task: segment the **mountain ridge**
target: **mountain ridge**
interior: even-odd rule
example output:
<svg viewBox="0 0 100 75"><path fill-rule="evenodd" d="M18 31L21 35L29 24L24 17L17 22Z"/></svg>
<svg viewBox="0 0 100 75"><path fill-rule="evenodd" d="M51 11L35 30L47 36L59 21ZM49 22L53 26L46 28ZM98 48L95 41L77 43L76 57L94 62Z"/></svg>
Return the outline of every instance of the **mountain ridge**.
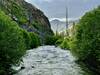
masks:
<svg viewBox="0 0 100 75"><path fill-rule="evenodd" d="M57 32L62 32L66 30L66 22L62 21L59 20L59 19L55 19L50 21L51 25L52 28L54 32L59 31ZM78 23L79 20L73 20L69 21L68 25L69 23L69 29L73 24L74 23Z"/></svg>
<svg viewBox="0 0 100 75"><path fill-rule="evenodd" d="M34 32L38 34L38 36L39 34L41 38L45 38L47 34L49 37L49 35L53 35L53 31L51 29L50 23L48 19L45 15L41 10L37 8L33 5L29 3L24 0L1 0L0 3L0 9L3 11L12 18L12 20L16 21L20 27L28 31L29 32Z"/></svg>

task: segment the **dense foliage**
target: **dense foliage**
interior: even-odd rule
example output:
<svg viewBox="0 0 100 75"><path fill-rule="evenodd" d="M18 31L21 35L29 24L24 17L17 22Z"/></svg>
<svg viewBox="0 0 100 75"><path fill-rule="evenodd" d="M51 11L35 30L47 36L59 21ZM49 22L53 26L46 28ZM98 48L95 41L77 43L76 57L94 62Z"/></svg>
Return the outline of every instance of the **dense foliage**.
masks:
<svg viewBox="0 0 100 75"><path fill-rule="evenodd" d="M10 18L4 14L4 13L0 11L0 69L4 68L4 72L5 71L11 67L11 65L17 63L22 55L24 54L26 49L24 41L23 36L22 37L23 33L22 34L21 30L15 22L10 19L12 18Z"/></svg>
<svg viewBox="0 0 100 75"><path fill-rule="evenodd" d="M31 49L40 45L40 39L45 39L44 37L47 35L53 35L53 33L50 27L48 26L50 25L48 20L47 18L40 10L28 3L23 0L0 0L0 75L8 75L8 73L6 73L12 71L11 69L11 65L14 65L18 63L23 55L25 54L26 50Z"/></svg>
<svg viewBox="0 0 100 75"><path fill-rule="evenodd" d="M72 36L69 37L70 40L66 39L63 41L65 42L62 46L66 48L67 48L69 47L72 52L76 57L77 55L77 58L81 61L82 61L95 68L94 70L99 72L100 74L100 7L97 7L99 8L93 10L93 11L88 12L81 18L80 22L76 25L75 25Z"/></svg>
<svg viewBox="0 0 100 75"><path fill-rule="evenodd" d="M11 18L6 15L5 14L5 13L0 10L0 75L8 75L8 71L9 72L13 71L11 69L11 65L14 65L18 63L21 57L25 54L27 48L28 49L33 48L38 46L39 44L40 46L40 43L38 35L37 35L34 33L30 33L20 28L17 23L12 20Z"/></svg>
<svg viewBox="0 0 100 75"><path fill-rule="evenodd" d="M66 37L62 42L60 45L61 48L65 49L69 49L69 44L70 40L69 37Z"/></svg>
<svg viewBox="0 0 100 75"><path fill-rule="evenodd" d="M29 34L31 38L31 39L30 47L33 48L37 48L35 47L40 46L40 39L38 35L34 33L30 32Z"/></svg>
<svg viewBox="0 0 100 75"><path fill-rule="evenodd" d="M32 32L28 32L24 30L22 30L24 39L25 39L26 48L29 49L35 48L39 46L40 46L40 39L38 35L36 33Z"/></svg>
<svg viewBox="0 0 100 75"><path fill-rule="evenodd" d="M59 34L57 34L53 36L47 36L45 40L45 44L48 45L59 45L63 39L63 36Z"/></svg>
<svg viewBox="0 0 100 75"><path fill-rule="evenodd" d="M74 42L75 46L72 47L72 48L81 60L83 60L91 58L93 59L93 58L97 60L98 61L100 61L100 8L96 9L94 9L94 10L85 14L82 18L79 23L76 27L76 32L74 38Z"/></svg>

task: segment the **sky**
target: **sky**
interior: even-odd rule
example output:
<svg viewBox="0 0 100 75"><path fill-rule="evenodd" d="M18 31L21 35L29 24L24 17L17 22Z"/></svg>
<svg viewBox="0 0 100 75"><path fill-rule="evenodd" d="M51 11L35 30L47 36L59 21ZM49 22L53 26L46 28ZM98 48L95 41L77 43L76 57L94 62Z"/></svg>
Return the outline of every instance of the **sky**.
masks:
<svg viewBox="0 0 100 75"><path fill-rule="evenodd" d="M66 13L66 6L68 9L68 19L70 20L74 20L78 19L86 13L84 12L86 12L95 8L99 5L100 5L100 0L25 0L28 2L32 4L43 11L45 15L50 19L48 20L58 19L62 21L65 21Z"/></svg>

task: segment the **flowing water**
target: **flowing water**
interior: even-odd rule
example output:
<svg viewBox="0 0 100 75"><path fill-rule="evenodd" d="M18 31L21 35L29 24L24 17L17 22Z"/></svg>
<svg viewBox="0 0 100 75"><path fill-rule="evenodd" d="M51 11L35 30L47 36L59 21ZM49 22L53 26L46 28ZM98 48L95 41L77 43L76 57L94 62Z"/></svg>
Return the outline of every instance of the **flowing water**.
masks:
<svg viewBox="0 0 100 75"><path fill-rule="evenodd" d="M29 50L28 50L26 54L23 58L23 62L20 64L21 65L17 67L13 66L13 68L17 70L21 68L22 67L24 68L21 70L16 74L14 75L92 75L90 74L89 74L82 70L82 69L79 65L75 63L75 59L70 52L71 51L65 50L64 50L60 48L53 46L42 46L40 47L35 49Z"/></svg>

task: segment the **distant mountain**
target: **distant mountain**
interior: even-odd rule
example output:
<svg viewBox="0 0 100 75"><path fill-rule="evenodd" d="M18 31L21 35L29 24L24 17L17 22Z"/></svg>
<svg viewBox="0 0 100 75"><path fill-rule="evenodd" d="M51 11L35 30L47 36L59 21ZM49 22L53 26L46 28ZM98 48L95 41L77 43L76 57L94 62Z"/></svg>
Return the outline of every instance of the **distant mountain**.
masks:
<svg viewBox="0 0 100 75"><path fill-rule="evenodd" d="M66 30L66 22L58 20L59 19L55 19L51 21L50 20L52 30L55 32L57 32L55 31L61 32ZM77 23L78 21L79 20L74 20L72 21L73 20L69 21L69 27L73 25L73 22Z"/></svg>
<svg viewBox="0 0 100 75"><path fill-rule="evenodd" d="M51 21L51 24L64 24L66 23L57 19L55 19Z"/></svg>
<svg viewBox="0 0 100 75"><path fill-rule="evenodd" d="M53 30L54 32L59 31L57 32L64 31L66 27L66 22L63 22L57 19L53 19L55 20L50 21L52 30Z"/></svg>

